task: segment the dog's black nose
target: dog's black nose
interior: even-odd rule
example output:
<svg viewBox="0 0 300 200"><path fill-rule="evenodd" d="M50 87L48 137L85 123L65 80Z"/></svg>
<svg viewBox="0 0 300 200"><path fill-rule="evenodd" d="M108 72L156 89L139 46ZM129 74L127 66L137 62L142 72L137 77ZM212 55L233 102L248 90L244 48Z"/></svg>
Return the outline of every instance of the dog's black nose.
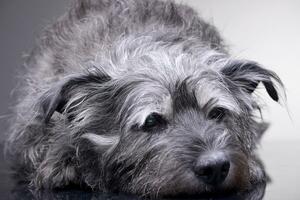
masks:
<svg viewBox="0 0 300 200"><path fill-rule="evenodd" d="M200 156L196 163L195 168L194 170L197 176L205 183L211 185L217 185L222 183L226 178L229 172L230 167L230 163L226 156L224 154L220 153L219 154L211 155Z"/></svg>

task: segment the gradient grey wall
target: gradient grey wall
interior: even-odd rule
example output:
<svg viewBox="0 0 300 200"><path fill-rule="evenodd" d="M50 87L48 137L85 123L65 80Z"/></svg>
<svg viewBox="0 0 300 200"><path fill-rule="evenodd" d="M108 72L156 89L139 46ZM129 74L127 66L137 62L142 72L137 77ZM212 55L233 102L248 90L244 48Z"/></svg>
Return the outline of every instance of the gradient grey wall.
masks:
<svg viewBox="0 0 300 200"><path fill-rule="evenodd" d="M66 10L68 3L69 5L70 0L0 0L0 92L0 141L4 140L1 133L5 131L7 127L4 119L8 117L10 113L9 106L10 108L12 100L10 96L16 83L16 73L21 67L24 60L23 59L24 55L28 54L32 48L36 37L41 30L48 24L52 22Z"/></svg>

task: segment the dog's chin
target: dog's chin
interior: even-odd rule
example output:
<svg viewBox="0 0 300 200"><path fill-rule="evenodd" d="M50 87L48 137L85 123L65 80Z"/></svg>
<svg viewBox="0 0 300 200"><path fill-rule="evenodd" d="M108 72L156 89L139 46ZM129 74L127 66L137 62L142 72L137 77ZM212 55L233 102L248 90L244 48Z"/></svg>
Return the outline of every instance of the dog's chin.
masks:
<svg viewBox="0 0 300 200"><path fill-rule="evenodd" d="M174 198L174 197L178 198L182 197L186 198L187 197L210 197L225 196L229 196L233 194L240 193L244 192L245 191L250 188L247 186L242 186L237 184L233 185L229 185L221 184L217 186L213 186L209 185L200 184L192 187L187 188L189 187L183 186L182 188L178 187L171 190L162 190L158 193L153 196L158 197L170 197Z"/></svg>
<svg viewBox="0 0 300 200"><path fill-rule="evenodd" d="M237 193L237 192L244 191L246 190L241 190L233 188L231 189L225 189L217 188L219 189L214 188L216 189L211 189L210 191L204 190L204 191L200 189L201 190L196 189L192 192L177 192L165 194L160 194L159 197L170 198L194 198L198 197L205 198L222 197L230 196Z"/></svg>

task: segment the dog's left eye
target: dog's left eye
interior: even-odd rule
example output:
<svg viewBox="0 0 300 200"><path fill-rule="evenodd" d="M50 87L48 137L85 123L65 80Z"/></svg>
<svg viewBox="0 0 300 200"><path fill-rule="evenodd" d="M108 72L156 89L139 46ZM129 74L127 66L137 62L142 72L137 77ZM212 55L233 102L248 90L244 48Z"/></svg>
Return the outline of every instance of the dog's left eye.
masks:
<svg viewBox="0 0 300 200"><path fill-rule="evenodd" d="M156 113L150 113L152 114L148 115L142 127L144 131L150 131L156 128L163 128L164 125L166 125L166 121L164 119L160 114Z"/></svg>
<svg viewBox="0 0 300 200"><path fill-rule="evenodd" d="M215 107L217 108L213 108L208 114L208 118L211 119L217 120L219 121L223 119L226 114L226 110L225 109L220 107Z"/></svg>

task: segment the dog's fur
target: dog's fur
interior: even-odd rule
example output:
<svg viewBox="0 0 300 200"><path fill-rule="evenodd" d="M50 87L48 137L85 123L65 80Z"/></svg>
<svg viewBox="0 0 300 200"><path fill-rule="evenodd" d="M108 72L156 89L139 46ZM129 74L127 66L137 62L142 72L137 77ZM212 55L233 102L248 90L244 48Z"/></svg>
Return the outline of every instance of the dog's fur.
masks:
<svg viewBox="0 0 300 200"><path fill-rule="evenodd" d="M53 25L45 30L26 64L27 71L20 88L18 102L15 108L15 115L7 141L7 150L13 161L13 167L20 178L36 188L61 188L71 185L78 185L104 191L119 191L155 197L159 196L185 194L199 194L209 192L247 189L253 184L266 181L266 174L260 161L255 154L256 145L267 127L265 123L259 122L255 113L260 110L256 97L252 94L259 83L263 83L270 97L276 101L280 100L276 88L283 86L278 76L273 72L252 61L236 59L230 56L216 28L202 20L192 8L169 1L149 0L76 0L70 11ZM205 184L199 180L193 171L194 161L207 152L221 152L229 157L232 165L228 176L222 185L215 187ZM161 123L150 129L145 128L145 119L152 113L160 113ZM221 108L225 116L221 120L210 118L211 111Z"/></svg>

